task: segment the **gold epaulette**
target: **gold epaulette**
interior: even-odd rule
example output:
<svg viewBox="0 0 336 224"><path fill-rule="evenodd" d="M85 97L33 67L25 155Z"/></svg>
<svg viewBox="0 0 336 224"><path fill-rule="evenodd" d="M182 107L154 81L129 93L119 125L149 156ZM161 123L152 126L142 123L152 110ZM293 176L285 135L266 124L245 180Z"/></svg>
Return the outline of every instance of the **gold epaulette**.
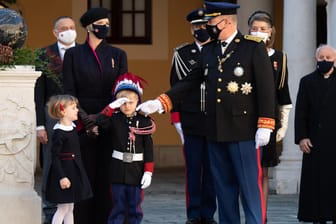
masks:
<svg viewBox="0 0 336 224"><path fill-rule="evenodd" d="M251 35L244 35L244 39L251 40L256 42L260 42L264 39L263 38Z"/></svg>

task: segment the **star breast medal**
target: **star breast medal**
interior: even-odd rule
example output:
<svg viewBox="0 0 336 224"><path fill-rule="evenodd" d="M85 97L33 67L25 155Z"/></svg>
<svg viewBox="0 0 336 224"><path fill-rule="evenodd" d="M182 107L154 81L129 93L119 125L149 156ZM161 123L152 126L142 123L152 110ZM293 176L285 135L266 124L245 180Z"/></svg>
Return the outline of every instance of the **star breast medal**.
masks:
<svg viewBox="0 0 336 224"><path fill-rule="evenodd" d="M237 91L238 93L239 87L238 83L234 81L230 81L227 85L227 91L232 94L236 93Z"/></svg>
<svg viewBox="0 0 336 224"><path fill-rule="evenodd" d="M238 64L236 68L234 70L234 75L238 77L239 77L243 76L244 72L243 66L242 68L239 64Z"/></svg>
<svg viewBox="0 0 336 224"><path fill-rule="evenodd" d="M242 94L247 95L251 93L252 92L252 88L253 88L251 84L251 83L244 82L246 83L242 84L240 89L242 92Z"/></svg>

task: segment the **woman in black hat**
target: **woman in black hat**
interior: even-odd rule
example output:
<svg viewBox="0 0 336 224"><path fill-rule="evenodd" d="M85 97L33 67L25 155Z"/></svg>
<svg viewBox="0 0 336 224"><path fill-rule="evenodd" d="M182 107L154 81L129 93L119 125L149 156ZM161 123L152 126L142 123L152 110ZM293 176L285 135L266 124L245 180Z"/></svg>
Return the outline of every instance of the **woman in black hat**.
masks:
<svg viewBox="0 0 336 224"><path fill-rule="evenodd" d="M82 113L79 113L79 121L77 125L80 139L82 157L94 194L94 198L76 204L74 214L76 223L84 224L89 223L106 223L110 207L107 177L107 166L108 160L111 156L102 150L101 143L98 138L90 137L91 130L94 126L94 118L93 114L99 113L112 99L111 90L117 78L122 74L128 71L127 58L125 51L108 44L105 39L110 29L109 16L109 11L104 8L92 8L83 14L80 20L82 26L87 30L88 34L86 41L82 44L70 49L65 53L63 65L63 72L64 92L75 96L78 98Z"/></svg>

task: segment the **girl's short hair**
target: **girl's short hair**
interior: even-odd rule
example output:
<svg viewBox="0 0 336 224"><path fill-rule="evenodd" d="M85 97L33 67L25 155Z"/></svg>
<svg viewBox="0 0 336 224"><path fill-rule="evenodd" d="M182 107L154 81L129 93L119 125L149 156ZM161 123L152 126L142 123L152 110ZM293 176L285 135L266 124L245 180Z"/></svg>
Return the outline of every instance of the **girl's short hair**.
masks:
<svg viewBox="0 0 336 224"><path fill-rule="evenodd" d="M67 95L66 94L62 95L55 95L50 98L47 104L49 116L55 119L59 119L63 117L63 115L62 111L68 106L73 104L77 104L78 106L78 99L75 97L71 95Z"/></svg>

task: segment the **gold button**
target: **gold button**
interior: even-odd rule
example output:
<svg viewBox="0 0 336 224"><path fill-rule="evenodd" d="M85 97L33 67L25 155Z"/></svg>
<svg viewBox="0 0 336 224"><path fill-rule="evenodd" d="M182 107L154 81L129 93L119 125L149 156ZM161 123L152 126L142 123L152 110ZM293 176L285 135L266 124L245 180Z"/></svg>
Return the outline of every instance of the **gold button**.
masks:
<svg viewBox="0 0 336 224"><path fill-rule="evenodd" d="M217 103L221 103L221 99L218 98L217 101Z"/></svg>
<svg viewBox="0 0 336 224"><path fill-rule="evenodd" d="M244 114L247 114L247 111L243 111Z"/></svg>
<svg viewBox="0 0 336 224"><path fill-rule="evenodd" d="M221 88L217 88L217 92L220 93L222 91Z"/></svg>
<svg viewBox="0 0 336 224"><path fill-rule="evenodd" d="M222 82L222 78L218 78L218 82Z"/></svg>

